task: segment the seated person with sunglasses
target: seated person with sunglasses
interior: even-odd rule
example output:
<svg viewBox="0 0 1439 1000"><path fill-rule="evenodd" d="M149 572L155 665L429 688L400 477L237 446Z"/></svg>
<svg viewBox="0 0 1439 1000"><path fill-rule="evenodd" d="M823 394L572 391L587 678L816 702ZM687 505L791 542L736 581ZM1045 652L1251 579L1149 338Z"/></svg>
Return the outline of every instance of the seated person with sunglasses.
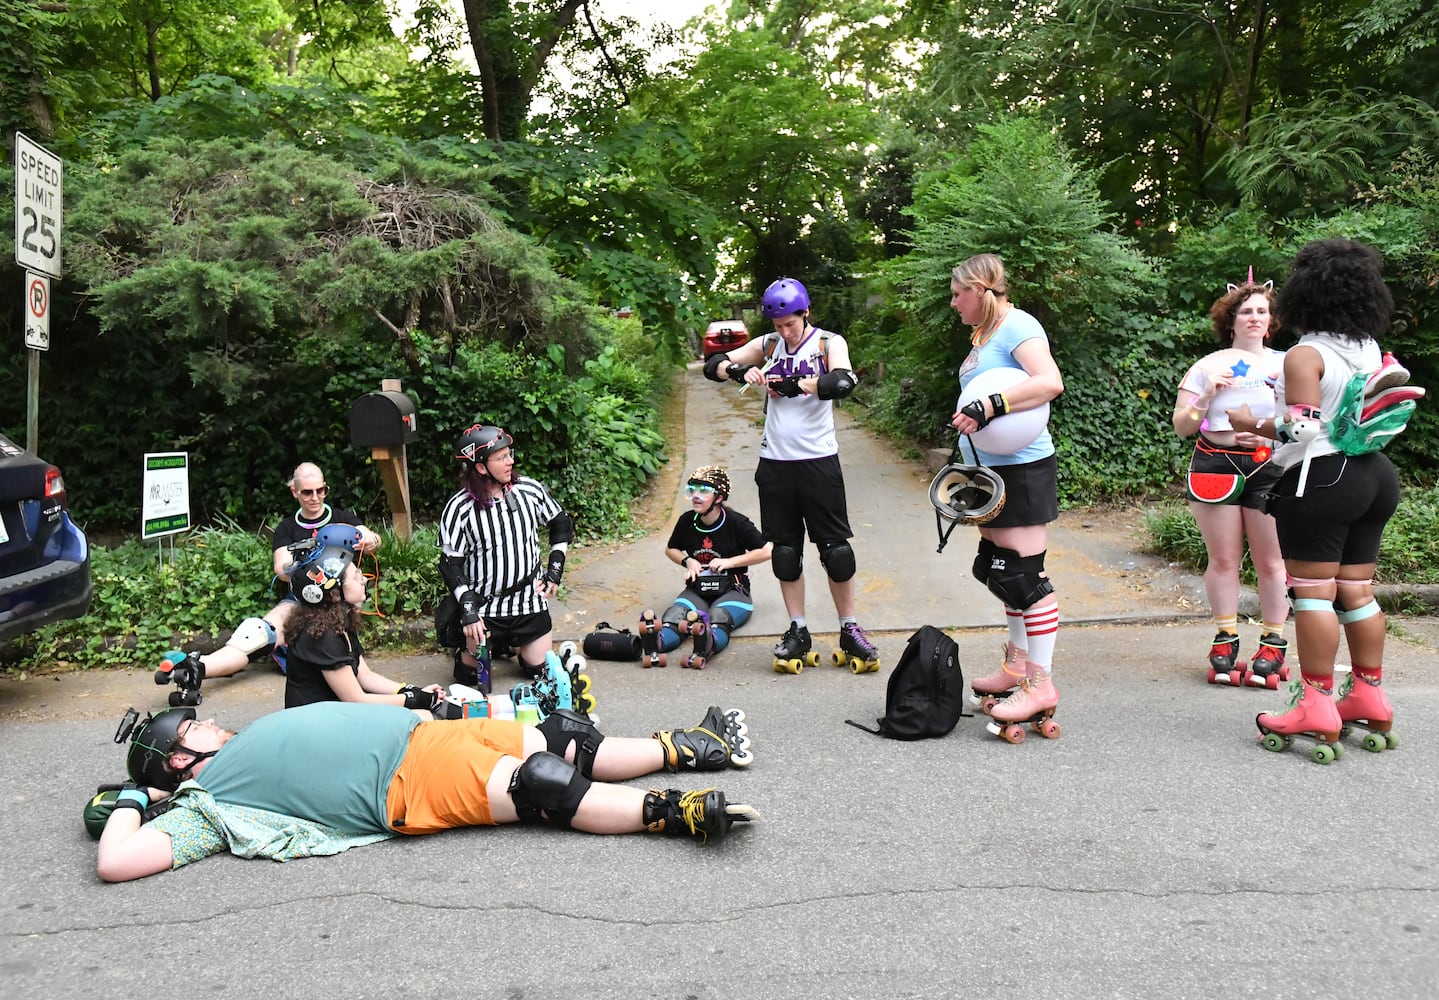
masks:
<svg viewBox="0 0 1439 1000"><path fill-rule="evenodd" d="M684 635L693 635L693 653L680 660L682 666L703 669L728 643L732 632L748 621L754 610L747 567L770 560L772 547L751 520L726 505L732 485L725 469L718 466L701 466L689 478L685 491L693 509L680 517L669 538L665 555L685 570L686 587L657 621L654 610L645 610L639 624L643 666L665 666L665 654L680 646Z"/></svg>
<svg viewBox="0 0 1439 1000"><path fill-rule="evenodd" d="M242 671L252 662L270 654L284 671L284 627L295 600L286 585L284 598L262 618L250 617L243 620L234 630L224 646L206 654L176 652L167 655L170 669L163 668L156 678L158 684L173 679L182 690L188 689L197 704L200 681L233 675ZM294 558L289 546L313 537L324 527L331 524L353 526L358 534L354 547L360 552L374 551L380 544L380 537L362 524L355 511L347 508L333 509L327 501L328 489L323 474L317 465L306 462L297 466L288 484L299 506L295 513L285 517L275 528L272 544L272 571L275 577L288 584L290 568Z"/></svg>

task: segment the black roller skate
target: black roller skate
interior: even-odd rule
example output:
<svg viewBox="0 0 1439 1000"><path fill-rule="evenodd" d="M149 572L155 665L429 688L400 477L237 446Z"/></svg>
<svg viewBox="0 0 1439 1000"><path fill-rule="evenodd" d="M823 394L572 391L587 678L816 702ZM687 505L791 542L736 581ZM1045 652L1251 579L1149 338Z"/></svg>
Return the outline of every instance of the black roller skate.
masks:
<svg viewBox="0 0 1439 1000"><path fill-rule="evenodd" d="M1239 635L1220 631L1215 637L1209 655L1209 667L1206 678L1210 684L1240 685L1243 679L1244 667L1238 662Z"/></svg>
<svg viewBox="0 0 1439 1000"><path fill-rule="evenodd" d="M686 631L693 636L693 652L681 661L682 667L700 670L705 668L714 654L715 644L707 613L693 612L688 613L696 618L681 623L681 630Z"/></svg>
<svg viewBox="0 0 1439 1000"><path fill-rule="evenodd" d="M728 767L743 768L754 762L744 712L738 709L724 710L718 706L711 706L700 724L692 728L654 733L653 738L660 741L666 753L665 768L670 771L707 771L722 770Z"/></svg>
<svg viewBox="0 0 1439 1000"><path fill-rule="evenodd" d="M773 671L795 674L801 673L805 666L816 667L819 663L819 653L811 650L812 642L808 629L793 621L774 649Z"/></svg>
<svg viewBox="0 0 1439 1000"><path fill-rule="evenodd" d="M197 654L174 650L165 654L154 677L157 686L173 682L177 689L169 694L168 702L171 707L197 706L204 700L200 690L205 674L205 667Z"/></svg>
<svg viewBox="0 0 1439 1000"><path fill-rule="evenodd" d="M831 662L838 667L848 666L852 673L858 674L878 671L880 667L877 647L869 640L865 631L857 623L846 623L841 626L839 637L839 647L832 651Z"/></svg>
<svg viewBox="0 0 1439 1000"><path fill-rule="evenodd" d="M745 804L727 802L724 793L716 788L687 791L672 789L662 791L655 789L646 794L642 815L644 824L649 832L675 836L690 835L703 843L718 842L724 838L732 825L738 822L747 822L760 818L757 810Z"/></svg>
<svg viewBox="0 0 1439 1000"><path fill-rule="evenodd" d="M1287 681L1289 677L1289 669L1285 662L1285 655L1288 644L1286 640L1273 633L1266 633L1260 637L1259 648L1243 673L1243 681L1246 685L1277 690L1279 683Z"/></svg>
<svg viewBox="0 0 1439 1000"><path fill-rule="evenodd" d="M660 649L660 640L659 635L662 625L653 609L646 609L640 617L637 631L640 640L642 652L641 657L642 667L649 668L666 666L666 656Z"/></svg>

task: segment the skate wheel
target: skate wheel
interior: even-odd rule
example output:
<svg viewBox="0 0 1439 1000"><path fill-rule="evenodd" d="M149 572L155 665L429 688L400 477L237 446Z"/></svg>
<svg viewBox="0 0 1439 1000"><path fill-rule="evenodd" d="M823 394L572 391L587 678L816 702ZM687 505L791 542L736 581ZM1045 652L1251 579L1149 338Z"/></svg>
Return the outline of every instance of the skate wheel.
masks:
<svg viewBox="0 0 1439 1000"><path fill-rule="evenodd" d="M667 659L666 654L661 652L656 655L656 664L658 667L663 668L667 666Z"/></svg>
<svg viewBox="0 0 1439 1000"><path fill-rule="evenodd" d="M587 716L592 716L597 705L596 699L592 695L584 694L577 699L580 711Z"/></svg>
<svg viewBox="0 0 1439 1000"><path fill-rule="evenodd" d="M1020 726L1011 724L1003 726L1000 734L1002 739L1011 744L1017 745L1023 742L1025 738L1025 732Z"/></svg>
<svg viewBox="0 0 1439 1000"><path fill-rule="evenodd" d="M1036 732L1045 738L1051 740L1059 738L1061 732L1061 728L1059 724L1051 720L1047 720L1035 724L1034 728Z"/></svg>
<svg viewBox="0 0 1439 1000"><path fill-rule="evenodd" d="M1392 750L1397 748L1399 744L1398 737L1391 733L1385 734L1387 750L1388 749Z"/></svg>
<svg viewBox="0 0 1439 1000"><path fill-rule="evenodd" d="M1326 765L1332 763L1337 757L1335 752L1335 748L1328 744L1322 743L1315 746L1311 753L1312 759L1317 763Z"/></svg>
<svg viewBox="0 0 1439 1000"><path fill-rule="evenodd" d="M848 660L848 655L842 650L836 649L831 652L831 663L836 667L844 667Z"/></svg>
<svg viewBox="0 0 1439 1000"><path fill-rule="evenodd" d="M562 664L567 664L570 657L574 656L578 649L577 645L572 641L564 641L558 648L557 653Z"/></svg>
<svg viewBox="0 0 1439 1000"><path fill-rule="evenodd" d="M1334 752L1334 759L1337 760L1342 759L1345 753L1344 747L1336 740L1334 743L1330 744Z"/></svg>
<svg viewBox="0 0 1439 1000"><path fill-rule="evenodd" d="M980 702L980 707L982 712L987 715L992 714L992 711L996 704L998 704L999 699L993 695L986 695Z"/></svg>
<svg viewBox="0 0 1439 1000"><path fill-rule="evenodd" d="M1212 668L1209 668L1207 672L1207 682L1210 684L1223 683L1227 683L1227 674L1224 675L1224 680L1222 681L1218 679L1220 675Z"/></svg>
<svg viewBox="0 0 1439 1000"><path fill-rule="evenodd" d="M849 661L849 668L852 674L857 675L867 671L866 661L859 659L855 657L851 657Z"/></svg>
<svg viewBox="0 0 1439 1000"><path fill-rule="evenodd" d="M1290 673L1288 665L1281 666L1277 674L1279 681L1288 682ZM1273 685L1277 690L1277 684Z"/></svg>
<svg viewBox="0 0 1439 1000"><path fill-rule="evenodd" d="M1285 738L1279 734L1275 733L1267 733L1262 735L1262 743L1265 749L1274 752L1279 752L1283 750L1287 744Z"/></svg>
<svg viewBox="0 0 1439 1000"><path fill-rule="evenodd" d="M818 651L811 651L805 654L803 661L803 665L813 668L817 668L821 662L821 657Z"/></svg>
<svg viewBox="0 0 1439 1000"><path fill-rule="evenodd" d="M1228 683L1232 686L1239 687L1244 685L1247 671L1236 670L1230 673Z"/></svg>
<svg viewBox="0 0 1439 1000"><path fill-rule="evenodd" d="M1388 741L1384 734L1370 732L1363 738L1363 746L1367 751L1375 753L1381 752L1387 749Z"/></svg>
<svg viewBox="0 0 1439 1000"><path fill-rule="evenodd" d="M577 697L583 697L590 694L593 686L591 678L586 674L581 673L575 679L574 691Z"/></svg>

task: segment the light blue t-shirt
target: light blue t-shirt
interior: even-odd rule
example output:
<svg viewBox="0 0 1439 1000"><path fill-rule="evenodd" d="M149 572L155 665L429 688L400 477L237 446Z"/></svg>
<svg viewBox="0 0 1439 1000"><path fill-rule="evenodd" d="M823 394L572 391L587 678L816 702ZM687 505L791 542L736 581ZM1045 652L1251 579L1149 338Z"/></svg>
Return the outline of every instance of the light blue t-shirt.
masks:
<svg viewBox="0 0 1439 1000"><path fill-rule="evenodd" d="M1023 371L1023 367L1014 356L1014 351L1027 340L1038 338L1043 340L1048 348L1047 335L1036 318L1020 309L1012 308L1003 322L983 346L973 348L962 364L960 370L961 392L980 373L998 368L1011 368ZM1036 461L1054 455L1055 449L1047 425L1033 442L1016 454L995 454L978 449L977 463L986 466L1015 465ZM970 451L967 441L962 446L962 455Z"/></svg>

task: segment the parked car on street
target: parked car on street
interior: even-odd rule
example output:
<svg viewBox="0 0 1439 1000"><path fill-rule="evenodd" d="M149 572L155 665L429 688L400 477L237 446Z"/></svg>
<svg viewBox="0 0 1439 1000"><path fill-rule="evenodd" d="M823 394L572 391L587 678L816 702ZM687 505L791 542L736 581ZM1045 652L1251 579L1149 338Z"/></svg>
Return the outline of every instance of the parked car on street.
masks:
<svg viewBox="0 0 1439 1000"><path fill-rule="evenodd" d="M70 519L65 483L60 470L0 435L0 642L8 641L48 623L83 616L88 610L92 594L88 541L84 532Z"/></svg>
<svg viewBox="0 0 1439 1000"><path fill-rule="evenodd" d="M748 331L743 321L730 319L731 320L717 320L709 323L703 338L701 352L703 358L707 359L713 354L731 351L747 343L749 339Z"/></svg>

